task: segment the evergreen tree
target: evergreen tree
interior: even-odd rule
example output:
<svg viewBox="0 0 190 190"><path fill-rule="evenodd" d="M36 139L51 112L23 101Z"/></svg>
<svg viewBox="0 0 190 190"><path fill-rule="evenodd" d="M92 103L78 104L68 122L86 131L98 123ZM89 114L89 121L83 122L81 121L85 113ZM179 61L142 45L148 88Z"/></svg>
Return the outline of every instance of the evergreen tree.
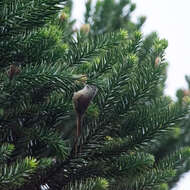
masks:
<svg viewBox="0 0 190 190"><path fill-rule="evenodd" d="M142 16L137 19L137 23L131 22L131 12L135 11L136 5L128 1L111 1L111 4L108 0L101 1L97 1L95 5L95 10L93 10L92 5L92 1L88 0L86 4L85 20L86 24L84 26L88 26L89 22L91 26L91 34L98 33L102 33L102 31L117 31L121 28L126 28L130 36L133 35L135 30L140 30L144 23L147 17ZM149 148L149 153L153 154L157 160L161 159L168 154L170 154L175 151L180 147L188 146L188 143L179 145L179 138L182 132L178 124L172 130L168 131L167 135L163 136L157 141L155 141L153 146ZM143 38L141 49L141 54L139 55L139 59L143 60L146 54L150 52L153 47L155 42L159 39L157 33L153 32ZM153 94L156 98L164 94L164 90L166 78L167 77L166 72L167 66L163 71L163 78L158 87ZM179 179L180 175L181 174L188 170L187 169L188 163L178 170L176 177L168 184L172 188ZM169 188L167 184L162 184L161 188L165 189L164 190ZM160 60L160 57L156 57L155 64L158 64ZM184 98L183 92L179 92L181 93L180 99ZM183 125L185 121L183 120L180 125ZM167 98L171 101L170 97L165 97ZM187 159L184 163L188 162L188 157ZM167 65L166 61L165 63L166 67ZM183 134L186 134L183 130ZM81 27L83 30L83 26Z"/></svg>
<svg viewBox="0 0 190 190"><path fill-rule="evenodd" d="M177 170L190 154L190 150L187 146L159 159L150 151L154 145L186 116L187 108L173 102L168 98L159 93L155 95L164 81L166 64L164 58L164 51L167 46L167 42L151 36L144 41L140 32L136 31L136 26L127 34L127 30L109 29L99 33L101 26L97 30L94 23L94 29L84 30L73 35L72 26L73 22L68 20L71 8L70 3L63 8L66 1L52 0L20 1L8 0L0 0L0 12L1 16L0 31L0 149L0 189L37 190L42 189L63 190L97 190L106 189L113 190L129 189L144 190L161 188L161 184L170 180L174 177ZM72 100L73 94L83 88L86 84L96 86L98 92L89 106L83 118L81 135L76 139L76 116ZM149 41L153 37L155 41ZM116 5L112 0L112 5Z"/></svg>
<svg viewBox="0 0 190 190"><path fill-rule="evenodd" d="M131 19L131 15L137 6L129 0L122 0L117 1L113 0L104 0L100 1L100 0L96 1L96 3L94 7L93 8L92 2L93 1L89 0L86 3L86 9L84 17L85 17L85 23L91 25L91 28L90 33L93 34L101 34L103 33L116 31L120 29L120 28L125 29L127 29L129 35L136 30L140 29L144 23L146 19L146 17L142 16L138 18L138 22L136 23L132 22Z"/></svg>
<svg viewBox="0 0 190 190"><path fill-rule="evenodd" d="M155 146L154 151L155 154L160 158L161 158L175 150L181 147L188 146L190 145L190 136L189 125L190 119L189 114L177 125L176 125L173 131L171 131L167 138L163 139L165 140L161 142ZM188 76L185 77L185 78L188 85L188 89L178 89L176 93L177 98L176 103L180 105L182 109L187 108L188 110L190 103L190 77ZM184 173L189 171L190 169L190 159L188 156L181 168L177 171L176 175L169 184L170 188L174 187L176 183Z"/></svg>

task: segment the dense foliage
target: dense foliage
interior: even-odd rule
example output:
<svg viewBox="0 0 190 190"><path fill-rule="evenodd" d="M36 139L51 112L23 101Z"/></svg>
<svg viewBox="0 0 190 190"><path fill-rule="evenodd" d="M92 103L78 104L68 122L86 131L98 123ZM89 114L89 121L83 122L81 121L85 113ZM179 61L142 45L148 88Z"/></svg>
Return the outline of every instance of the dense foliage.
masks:
<svg viewBox="0 0 190 190"><path fill-rule="evenodd" d="M69 19L71 12L71 3L63 0L26 0L22 1L8 0L0 0L0 114L0 189L37 190L42 189L63 190L103 190L107 189L112 190L131 189L135 190L160 189L165 187L164 183L170 181L175 175L179 168L190 155L189 147L181 148L159 158L154 152L155 148L187 114L187 107L177 103L173 103L169 98L164 96L162 92L167 64L164 58L164 51L167 46L167 41L158 38L156 34L152 34L145 39L138 30L143 23L144 18L137 23L130 22L130 13L136 7L128 1L121 1L117 3L110 1L110 8L107 1L98 1L94 14L90 12L90 1L87 2L86 22L89 21L91 25L84 25L80 31L72 31L73 22ZM76 139L76 115L72 101L73 93L83 88L85 84L95 85L98 89L97 94L88 108L83 121L82 135ZM104 13L120 15L120 24L116 26L106 22ZM130 6L126 15L122 12L126 6ZM80 147L80 152L75 154L75 146ZM110 22L115 22L113 17Z"/></svg>

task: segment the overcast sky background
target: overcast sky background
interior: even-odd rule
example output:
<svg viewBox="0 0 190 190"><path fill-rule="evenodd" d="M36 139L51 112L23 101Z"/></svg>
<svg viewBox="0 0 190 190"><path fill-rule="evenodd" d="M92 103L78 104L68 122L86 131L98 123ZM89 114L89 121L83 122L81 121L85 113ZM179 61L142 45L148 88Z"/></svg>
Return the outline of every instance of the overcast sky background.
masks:
<svg viewBox="0 0 190 190"><path fill-rule="evenodd" d="M190 1L188 0L134 0L137 6L137 8L134 13L133 18L134 20L138 16L143 15L147 16L147 20L143 28L143 33L146 34L150 33L152 31L157 31L160 37L168 39L169 45L166 52L166 57L169 63L168 74L168 79L166 83L166 93L174 97L177 89L181 87L186 87L186 83L184 77L186 75L190 75L190 71L189 67L190 61L190 47L189 49L190 41Z"/></svg>
<svg viewBox="0 0 190 190"><path fill-rule="evenodd" d="M166 58L169 63L168 74L168 78L166 82L166 88L165 93L175 98L175 93L178 88L187 88L187 85L185 81L185 75L190 75L190 47L189 49L190 43L190 0L132 0L132 2L135 2L137 6L136 10L134 11L132 19L136 20L137 17L142 15L148 17L142 29L144 35L148 34L153 31L157 32L161 38L167 39L169 43L166 53ZM84 5L87 0L75 0L74 7L73 17L78 19L77 26L83 24L83 19L82 14L84 11ZM180 182L174 190L190 190L190 173L182 178Z"/></svg>

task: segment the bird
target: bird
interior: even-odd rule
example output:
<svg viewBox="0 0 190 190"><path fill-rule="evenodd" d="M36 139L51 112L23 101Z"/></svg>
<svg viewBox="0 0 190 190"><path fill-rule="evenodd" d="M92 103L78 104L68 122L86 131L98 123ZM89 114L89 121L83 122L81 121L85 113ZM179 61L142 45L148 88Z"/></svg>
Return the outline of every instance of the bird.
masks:
<svg viewBox="0 0 190 190"><path fill-rule="evenodd" d="M96 86L92 85L90 85L86 84L83 89L80 90L74 93L73 98L74 107L76 112L77 129L76 134L76 139L77 141L80 135L81 135L81 131L82 125L83 117L89 105L92 100L96 95L98 91L98 88ZM75 148L75 152L77 155L77 144Z"/></svg>

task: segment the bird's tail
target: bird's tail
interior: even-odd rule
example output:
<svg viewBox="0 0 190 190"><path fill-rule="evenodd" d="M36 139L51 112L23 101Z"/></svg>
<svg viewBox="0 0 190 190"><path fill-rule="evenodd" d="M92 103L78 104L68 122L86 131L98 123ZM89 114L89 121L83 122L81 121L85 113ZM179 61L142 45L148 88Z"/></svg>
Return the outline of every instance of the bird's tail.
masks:
<svg viewBox="0 0 190 190"><path fill-rule="evenodd" d="M77 117L77 129L76 134L77 132L76 137L75 151L75 154L76 156L79 151L78 148L78 144L79 138L81 134L82 119L82 118L83 117L79 114Z"/></svg>

